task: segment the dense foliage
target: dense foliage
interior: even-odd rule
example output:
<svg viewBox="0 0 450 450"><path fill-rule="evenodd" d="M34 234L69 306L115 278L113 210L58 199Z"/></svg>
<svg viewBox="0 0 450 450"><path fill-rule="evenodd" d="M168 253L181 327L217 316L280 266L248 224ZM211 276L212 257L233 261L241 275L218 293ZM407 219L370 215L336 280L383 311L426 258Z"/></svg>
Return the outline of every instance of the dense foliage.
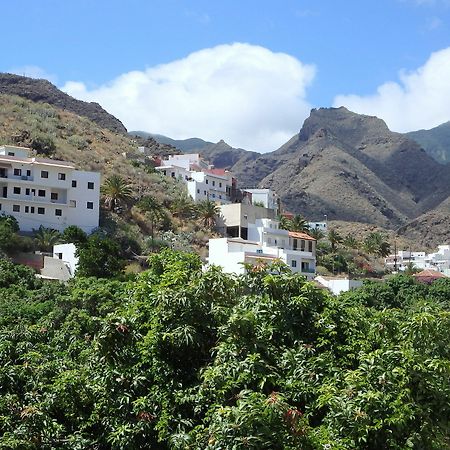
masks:
<svg viewBox="0 0 450 450"><path fill-rule="evenodd" d="M77 278L66 286L37 281L30 270L0 261L0 448L17 449L311 449L449 448L450 405L450 344L450 280L439 280L430 287L418 285L410 278L397 275L384 284L374 283L336 298L278 267L277 274L267 274L262 268L239 277L221 273L216 267L202 273L199 259L195 255L165 251L152 257L149 269L130 282L92 278Z"/></svg>

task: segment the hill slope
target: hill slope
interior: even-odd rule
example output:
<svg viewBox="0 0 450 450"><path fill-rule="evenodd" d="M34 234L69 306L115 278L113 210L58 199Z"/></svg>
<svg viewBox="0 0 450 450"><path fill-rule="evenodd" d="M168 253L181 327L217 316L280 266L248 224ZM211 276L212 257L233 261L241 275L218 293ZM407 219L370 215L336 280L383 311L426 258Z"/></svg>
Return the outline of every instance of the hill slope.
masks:
<svg viewBox="0 0 450 450"><path fill-rule="evenodd" d="M442 163L450 163L450 121L429 130L420 130L404 134L409 138L414 140L426 150L428 154L429 154L438 161Z"/></svg>
<svg viewBox="0 0 450 450"><path fill-rule="evenodd" d="M47 80L30 78L12 74L0 73L0 93L19 96L35 102L41 102L50 104L60 109L69 111L80 116L87 118L101 127L119 133L126 133L127 131L123 124L116 118L103 109L99 104L92 102L86 102L78 100L61 91L55 86Z"/></svg>
<svg viewBox="0 0 450 450"><path fill-rule="evenodd" d="M287 209L317 219L322 219L325 213L331 219L371 223L385 227L394 228L438 207L450 195L450 165L439 164L414 142L400 134L391 132L383 121L377 118L355 114L343 108L325 108L312 111L299 133L275 152L263 155L242 167L232 167L233 172L237 175L241 185L271 187L279 193Z"/></svg>

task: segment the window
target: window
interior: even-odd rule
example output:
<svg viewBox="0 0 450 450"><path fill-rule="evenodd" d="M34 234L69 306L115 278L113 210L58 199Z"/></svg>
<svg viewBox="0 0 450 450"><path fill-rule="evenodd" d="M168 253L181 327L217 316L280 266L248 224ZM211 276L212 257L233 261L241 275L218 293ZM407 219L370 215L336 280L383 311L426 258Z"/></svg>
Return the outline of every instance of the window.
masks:
<svg viewBox="0 0 450 450"><path fill-rule="evenodd" d="M77 186L77 181L76 180L72 180L72 184L71 182L72 188L76 188Z"/></svg>
<svg viewBox="0 0 450 450"><path fill-rule="evenodd" d="M41 178L48 178L48 171L41 171Z"/></svg>
<svg viewBox="0 0 450 450"><path fill-rule="evenodd" d="M51 195L51 200L58 200L58 193L56 193L52 192Z"/></svg>
<svg viewBox="0 0 450 450"><path fill-rule="evenodd" d="M2 208L2 207L1 203L0 206L0 212Z"/></svg>
<svg viewBox="0 0 450 450"><path fill-rule="evenodd" d="M87 202L87 209L93 209L93 202Z"/></svg>
<svg viewBox="0 0 450 450"><path fill-rule="evenodd" d="M45 197L46 195L46 191L44 190L39 189L38 192L38 196L41 197Z"/></svg>
<svg viewBox="0 0 450 450"><path fill-rule="evenodd" d="M219 187L221 188L222 187L222 183L220 181L219 183Z"/></svg>
<svg viewBox="0 0 450 450"><path fill-rule="evenodd" d="M69 203L69 207L76 207L77 203L76 205L76 200L70 200Z"/></svg>
<svg viewBox="0 0 450 450"><path fill-rule="evenodd" d="M30 209L31 214L34 214L35 212L35 207L31 206Z"/></svg>
<svg viewBox="0 0 450 450"><path fill-rule="evenodd" d="M175 172L171 172L171 177L174 178L175 178Z"/></svg>
<svg viewBox="0 0 450 450"><path fill-rule="evenodd" d="M21 188L19 187L14 187L13 189L13 193L16 194L20 195L21 193Z"/></svg>
<svg viewBox="0 0 450 450"><path fill-rule="evenodd" d="M8 156L15 156L15 153L13 152L8 152Z"/></svg>
<svg viewBox="0 0 450 450"><path fill-rule="evenodd" d="M200 194L200 189L197 189L197 194Z"/></svg>
<svg viewBox="0 0 450 450"><path fill-rule="evenodd" d="M207 183L205 184L209 184L209 182L207 178L205 182Z"/></svg>
<svg viewBox="0 0 450 450"><path fill-rule="evenodd" d="M64 173L58 173L58 180L66 180L66 174Z"/></svg>
<svg viewBox="0 0 450 450"><path fill-rule="evenodd" d="M20 205L13 205L13 212L20 212Z"/></svg>
<svg viewBox="0 0 450 450"><path fill-rule="evenodd" d="M94 188L94 182L88 182L88 189L93 190Z"/></svg>
<svg viewBox="0 0 450 450"><path fill-rule="evenodd" d="M219 199L222 199L222 197L223 196L219 195Z"/></svg>
<svg viewBox="0 0 450 450"><path fill-rule="evenodd" d="M212 181L212 186L215 186L215 181Z"/></svg>
<svg viewBox="0 0 450 450"><path fill-rule="evenodd" d="M62 210L60 209L55 209L55 215L58 216L62 216Z"/></svg>
<svg viewBox="0 0 450 450"><path fill-rule="evenodd" d="M27 196L30 195L30 188L26 188L25 193Z"/></svg>
<svg viewBox="0 0 450 450"><path fill-rule="evenodd" d="M14 171L14 175L17 176L21 176L22 172L22 170L20 169L15 168Z"/></svg>
<svg viewBox="0 0 450 450"><path fill-rule="evenodd" d="M258 249L257 248L256 253L261 254L263 253L263 250L262 249Z"/></svg>
<svg viewBox="0 0 450 450"><path fill-rule="evenodd" d="M41 215L44 215L45 213L45 208L42 207L38 207L37 209L37 213Z"/></svg>
<svg viewBox="0 0 450 450"><path fill-rule="evenodd" d="M308 251L311 252L313 251L313 243L312 241L308 241Z"/></svg>
<svg viewBox="0 0 450 450"><path fill-rule="evenodd" d="M291 263L291 267L296 268L297 266L297 262L296 260L292 260Z"/></svg>
<svg viewBox="0 0 450 450"><path fill-rule="evenodd" d="M207 195L207 191L205 189L204 193L205 197Z"/></svg>
<svg viewBox="0 0 450 450"><path fill-rule="evenodd" d="M25 213L29 213L29 206L25 206Z"/></svg>
<svg viewBox="0 0 450 450"><path fill-rule="evenodd" d="M164 170L162 171L165 176L167 175L166 170Z"/></svg>
<svg viewBox="0 0 450 450"><path fill-rule="evenodd" d="M27 170L26 172L26 176L29 177L31 176L31 170Z"/></svg>

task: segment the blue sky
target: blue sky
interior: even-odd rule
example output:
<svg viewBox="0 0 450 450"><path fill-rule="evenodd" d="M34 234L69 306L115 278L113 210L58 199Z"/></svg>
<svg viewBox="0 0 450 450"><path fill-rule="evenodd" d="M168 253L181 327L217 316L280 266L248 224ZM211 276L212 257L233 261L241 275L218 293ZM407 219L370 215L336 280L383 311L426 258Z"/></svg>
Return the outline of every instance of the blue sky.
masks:
<svg viewBox="0 0 450 450"><path fill-rule="evenodd" d="M225 1L63 0L15 0L1 2L2 32L0 70L47 77L71 94L87 100L96 100L124 121L128 128L140 128L177 137L206 134L205 138L231 140L233 145L251 145L251 141L242 137L265 126L270 130L255 137L255 149L265 151L263 142L274 145L299 128L309 107L332 106L341 101L359 112L381 114L391 127L400 130L434 126L441 121L450 120L450 113L440 104L434 117L415 117L404 123L396 123L395 117L414 102L405 96L412 81L401 77L418 71L429 62L431 54L450 48L450 0L369 0ZM204 91L195 96L184 80L160 79L162 73L153 71L151 88L139 81L145 101L125 105L139 111L139 117L131 115L113 100L136 89L129 79L125 86L116 81L133 70L150 77L146 71L164 64L168 70L177 70L173 63L205 49L217 49L190 64L208 64L208 59L233 58L233 72L229 78L239 85L239 70L250 79L266 76L260 64L277 64L277 55L285 53L300 63L290 79L279 71L270 74L270 81L261 84L261 92L254 91L251 98L245 98L246 87L236 93L235 115L240 106L239 95L243 96L243 104L248 111L248 118L239 110L239 123L248 121L248 131L232 122L233 109L216 81L206 95ZM229 114L222 113L214 127L189 120L189 130L180 125L186 115L194 115L208 99L217 109L229 107ZM256 117L258 109L284 110L293 116L282 118L287 125L270 126L271 115ZM190 106L182 105L175 93L166 91L175 84L181 85L192 93L186 99ZM282 87L299 84L286 91L299 99L297 103L278 101ZM436 73L446 73L448 56L445 52L433 63ZM397 84L398 107L387 102L392 97L389 83ZM164 110L164 103L172 102L175 96L177 113L171 116ZM241 59L250 57L261 48L270 53L256 55L258 62L250 65ZM270 86L278 84L271 98L256 105ZM225 56L223 45L242 43L250 46L235 48ZM210 105L199 115L199 122L210 116L214 106ZM389 93L376 99L379 88L387 84ZM155 97L159 98L156 111L146 112ZM155 90L155 83L164 84L165 94ZM216 72L202 82L206 84L219 76ZM186 63L182 69L190 73L194 69ZM155 120L156 113L165 120Z"/></svg>

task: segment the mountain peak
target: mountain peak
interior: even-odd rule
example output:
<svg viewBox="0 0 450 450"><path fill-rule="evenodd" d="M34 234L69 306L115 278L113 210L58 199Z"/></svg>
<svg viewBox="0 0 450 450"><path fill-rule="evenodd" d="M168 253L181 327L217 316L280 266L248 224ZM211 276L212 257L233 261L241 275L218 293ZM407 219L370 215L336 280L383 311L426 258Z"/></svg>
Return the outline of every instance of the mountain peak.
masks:
<svg viewBox="0 0 450 450"><path fill-rule="evenodd" d="M78 100L63 92L50 82L44 79L36 79L8 73L0 73L0 94L15 95L36 102L40 102L47 103L60 109L69 111L83 117L87 118L101 127L120 133L125 134L127 131L121 121L106 111L97 103L86 102Z"/></svg>

